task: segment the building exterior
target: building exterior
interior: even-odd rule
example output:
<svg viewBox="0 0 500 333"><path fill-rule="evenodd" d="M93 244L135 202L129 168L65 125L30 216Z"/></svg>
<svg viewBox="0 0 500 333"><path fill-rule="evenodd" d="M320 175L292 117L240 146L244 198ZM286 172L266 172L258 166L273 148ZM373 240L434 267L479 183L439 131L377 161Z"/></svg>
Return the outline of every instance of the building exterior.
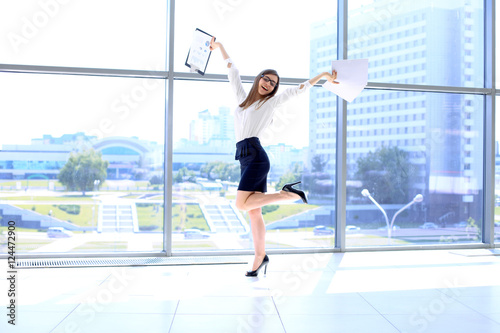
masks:
<svg viewBox="0 0 500 333"><path fill-rule="evenodd" d="M348 177L354 177L358 159L382 147L397 147L408 152L413 171L412 187L407 195L408 202L417 193L423 194L428 205L427 218L439 221L443 216L453 217L455 221L479 214L482 200L483 97L470 95L366 89L361 95L348 105L347 118L347 154L346 158ZM369 81L404 84L483 87L483 22L482 3L475 1L439 1L430 6L426 3L388 1L375 1L350 12L348 55L349 59L369 58ZM326 170L334 177L335 161L336 96L319 88L311 93L311 104L309 160L319 154L327 163ZM311 74L331 70L331 60L336 58L336 21L331 19L316 23L311 30ZM442 22L457 20L458 24L447 25Z"/></svg>
<svg viewBox="0 0 500 333"><path fill-rule="evenodd" d="M234 130L233 117L228 107L219 107L217 115L207 109L198 113L198 118L191 121L190 126L189 141L193 142L197 142L200 144L207 144L211 140L234 140Z"/></svg>
<svg viewBox="0 0 500 333"><path fill-rule="evenodd" d="M104 159L110 162L107 171L108 179L141 179L156 170L163 170L163 145L159 145L154 142L142 141L135 137L130 138L122 137L109 137L99 140L91 136L87 136L82 133L66 134L57 138L50 135L45 135L40 139L33 139L31 145L3 145L0 151L0 179L22 179L37 178L56 179L60 169L64 166L71 153L76 153L81 150L91 148L101 152Z"/></svg>
<svg viewBox="0 0 500 333"><path fill-rule="evenodd" d="M299 169L303 169L304 165L304 161L307 156L307 148L300 149L292 146L280 143L276 145L266 146L265 148L270 160L271 168L268 177L268 181L275 182L279 182L280 178L292 168L294 164L298 164Z"/></svg>

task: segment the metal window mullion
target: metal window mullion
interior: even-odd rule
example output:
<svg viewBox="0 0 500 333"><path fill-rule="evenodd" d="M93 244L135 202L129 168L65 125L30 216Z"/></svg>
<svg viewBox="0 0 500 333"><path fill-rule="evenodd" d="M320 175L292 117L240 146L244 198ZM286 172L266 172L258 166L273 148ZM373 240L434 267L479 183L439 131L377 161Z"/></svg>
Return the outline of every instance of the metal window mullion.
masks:
<svg viewBox="0 0 500 333"><path fill-rule="evenodd" d="M345 251L346 246L345 237L346 213L346 156L347 102L337 96L336 142L335 184L335 215L336 219L335 238L335 248L340 250L341 252ZM339 0L337 11L337 60L347 59L348 29L348 0Z"/></svg>
<svg viewBox="0 0 500 333"><path fill-rule="evenodd" d="M167 80L166 95L165 126L164 153L164 208L163 241L163 249L167 257L172 255L172 203L173 199L172 192L172 176L173 150L173 146L172 142L173 138L173 91L174 87L173 83L174 79L173 71L174 67L174 30L175 24L174 20L175 14L175 0L170 0L169 13L168 11L169 27L169 40L167 44L168 50L168 62L167 67L169 75Z"/></svg>
<svg viewBox="0 0 500 333"><path fill-rule="evenodd" d="M0 72L8 73L33 74L43 74L66 75L98 76L107 77L141 78L152 79L163 79L167 78L168 74L166 71L140 70L121 69L99 68L69 67L55 66L33 65L0 64Z"/></svg>
<svg viewBox="0 0 500 333"><path fill-rule="evenodd" d="M22 259L40 259L63 258L130 258L149 257L153 258L160 257L165 257L165 253L155 252L107 252L85 253L80 252L74 253L69 252L61 253L39 253L28 252L24 253L17 253L15 258ZM451 243L447 244L417 245L394 246L390 247L381 246L375 247L370 246L366 247L347 247L344 252L360 252L383 251L398 251L421 250L452 250L475 249L482 249L492 247L488 245L480 243L462 243L454 244ZM254 255L252 250L201 250L197 251L177 251L170 257L201 256L215 256L238 255ZM296 248L294 249L269 249L268 254L299 254L340 252L340 249L322 248ZM9 254L0 254L0 259L7 260Z"/></svg>
<svg viewBox="0 0 500 333"><path fill-rule="evenodd" d="M489 245L490 247L494 247L495 240L494 219L495 191L495 98L496 85L495 82L495 73L496 67L495 60L496 56L495 43L495 1L491 0L484 0L484 51L485 87L491 89L491 92L485 96L484 122L483 135L483 154L484 158L483 177L483 223L482 242Z"/></svg>
<svg viewBox="0 0 500 333"><path fill-rule="evenodd" d="M492 89L487 88L465 87L450 86L428 85L401 84L395 83L370 82L368 82L366 88L367 89L389 90L408 91L416 92L445 93L468 94L483 94L483 95L492 93Z"/></svg>
<svg viewBox="0 0 500 333"><path fill-rule="evenodd" d="M413 91L418 92L454 93L461 94L480 94L484 95L489 94L493 91L487 88L467 87L442 86L436 85L425 85L403 84L379 82L368 82L366 89L383 90ZM180 72L174 72L173 74L175 80L180 80L204 82L228 82L227 75L223 74L205 74L203 77L196 73ZM299 84L305 82L308 78L300 78L280 77L280 84ZM241 78L243 83L253 83L255 77L253 76L242 75ZM316 86L320 86L319 82Z"/></svg>

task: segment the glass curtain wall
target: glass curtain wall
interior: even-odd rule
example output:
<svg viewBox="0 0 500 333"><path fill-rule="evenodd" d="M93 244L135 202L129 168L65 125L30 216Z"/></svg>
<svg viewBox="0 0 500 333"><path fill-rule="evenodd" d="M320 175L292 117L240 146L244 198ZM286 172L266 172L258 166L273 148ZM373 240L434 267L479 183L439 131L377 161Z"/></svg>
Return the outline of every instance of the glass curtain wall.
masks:
<svg viewBox="0 0 500 333"><path fill-rule="evenodd" d="M0 246L4 252L9 221L15 221L18 233L17 252L29 254L123 252L167 253L252 250L251 225L248 215L234 207L240 173L239 162L234 160L235 144L233 117L236 102L227 79L227 68L218 50L212 53L205 76L190 72L185 62L195 28L202 29L222 42L238 69L248 92L255 76L264 68L275 68L281 76L280 92L331 68L331 61L338 57L337 3L329 0L313 0L304 5L286 1L217 1L189 0L175 1L174 44L167 40L169 0L51 1L30 1L0 3L1 63L0 81L2 118L10 124L0 135ZM263 208L268 249L294 250L335 248L335 232L345 238L346 248L480 243L491 221L484 221L484 123L487 110L484 56L484 2L479 0L413 1L374 0L348 2L348 59L369 58L368 87L344 110L347 116L346 141L346 229L336 230L336 200L337 96L317 85L277 111L273 123L260 139L271 160L268 191L279 191L284 183L301 181L299 187L308 193L309 205L284 201ZM498 133L495 139L495 241L500 235L498 148ZM167 110L167 81L173 81L172 110ZM166 180L172 184L172 202L164 198ZM172 156L166 155L165 140L171 136ZM172 174L164 175L165 161L172 161ZM166 68L169 49L174 58L173 68ZM172 128L165 128L166 115L173 115ZM12 73L13 66L21 66L26 73Z"/></svg>
<svg viewBox="0 0 500 333"><path fill-rule="evenodd" d="M378 0L361 6L349 8L349 58L369 58L369 81L391 85L399 90L365 90L347 109L347 226L346 245L352 247L382 245L412 245L481 242L483 219L483 147L484 98L480 95L418 92L418 86L441 86L444 91L453 87L484 87L484 14L483 1L400 1ZM413 89L403 85L413 85Z"/></svg>
<svg viewBox="0 0 500 333"><path fill-rule="evenodd" d="M495 164L494 179L495 184L494 189L494 235L496 245L500 244L500 112L497 110L500 110L499 106L500 100L498 94L495 98L495 128L494 151ZM495 78L496 80L495 87L499 87L500 83L500 74L499 63L497 60L495 70L496 68ZM500 28L497 22L495 26L495 45L498 46L500 42ZM500 9L497 2L495 9L497 18L500 13Z"/></svg>
<svg viewBox="0 0 500 333"><path fill-rule="evenodd" d="M252 250L251 223L248 214L235 208L235 200L240 174L239 162L235 160L235 141L233 112L238 105L228 82L213 82L214 78L226 80L228 71L219 50L212 53L205 78L198 75L195 81L176 81L174 94L173 167L173 201L172 206L173 250ZM336 55L336 3L331 1L313 1L299 10L282 11L291 5L289 1L261 1L226 3L189 0L176 2L176 16L184 18L175 21L175 58L185 61L194 30L199 28L216 37L224 46L242 76L245 90L249 92L254 78L262 69L271 68L277 70L281 78L278 94L288 88L296 86L308 78L329 70ZM281 202L264 207L262 211L267 230L266 237L267 248L313 248L334 246L334 188L333 184L335 165L335 105L330 93L320 87L314 87L276 111L273 122L260 139L270 158L271 168L268 178L268 192L280 191L285 183L301 181L299 187L308 193L310 204ZM182 61L176 61L174 69L179 72L189 71ZM328 154L318 156L318 149Z"/></svg>
<svg viewBox="0 0 500 333"><path fill-rule="evenodd" d="M52 66L147 70L165 70L166 42L167 20L166 22L167 3L163 0L151 0L147 1L129 0L48 1L27 0L23 1L3 1L0 5L0 30L2 31L0 63L7 64L39 65Z"/></svg>
<svg viewBox="0 0 500 333"><path fill-rule="evenodd" d="M496 135L495 140L495 178L494 176L495 185L494 214L494 233L495 243L498 244L500 243L500 150L499 144L500 140L500 114L499 110L498 103L500 103L500 99L497 95L496 100L496 115L495 131Z"/></svg>
<svg viewBox="0 0 500 333"><path fill-rule="evenodd" d="M69 74L80 71L141 70L144 77L136 77L10 73L0 73L0 82L3 129L0 135L0 230L5 247L7 226L16 224L16 253L64 253L161 251L163 247L163 208L165 108L165 80L148 78L148 71L165 70L167 16L165 1L121 1L38 1L4 2L0 5L0 25L2 33L0 63L18 65L73 66L60 72L51 68L52 73Z"/></svg>

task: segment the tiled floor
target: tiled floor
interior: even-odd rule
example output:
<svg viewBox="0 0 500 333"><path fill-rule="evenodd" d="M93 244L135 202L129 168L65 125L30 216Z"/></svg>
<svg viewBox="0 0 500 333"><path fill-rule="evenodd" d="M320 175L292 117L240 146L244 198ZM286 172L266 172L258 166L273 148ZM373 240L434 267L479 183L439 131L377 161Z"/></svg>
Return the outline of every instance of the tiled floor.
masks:
<svg viewBox="0 0 500 333"><path fill-rule="evenodd" d="M0 284L1 317L0 332L121 332L169 332L173 333L210 332L259 332L363 333L406 332L468 332L500 332L500 256L495 256L486 250L408 251L296 255L271 255L267 277L247 278L243 273L248 267L244 265L221 265L79 268L23 269L19 271L16 327L7 323L7 280L3 277ZM5 260L0 262L1 267L7 267Z"/></svg>

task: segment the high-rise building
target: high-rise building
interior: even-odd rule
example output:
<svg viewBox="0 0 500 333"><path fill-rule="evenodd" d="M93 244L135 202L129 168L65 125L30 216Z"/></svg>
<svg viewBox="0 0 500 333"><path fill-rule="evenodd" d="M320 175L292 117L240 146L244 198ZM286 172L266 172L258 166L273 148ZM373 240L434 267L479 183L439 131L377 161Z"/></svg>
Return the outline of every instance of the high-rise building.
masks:
<svg viewBox="0 0 500 333"><path fill-rule="evenodd" d="M437 219L451 212L459 219L458 206L462 203L474 203L480 208L482 181L482 128L483 96L389 90L366 90L347 107L347 154L346 158L348 177L354 177L358 159L382 147L397 147L408 152L414 175L411 192L407 194L409 199L418 192L443 203L432 215ZM348 59L369 58L369 81L414 85L429 85L475 87L483 87L483 15L481 2L469 0L455 1L449 0L430 3L386 0L376 1L349 12ZM336 96L323 89L316 89L311 92L311 105L309 160L318 154L327 164L326 169L333 175L335 171L335 160ZM336 59L336 23L335 18L316 23L311 30L311 75L331 69L331 60ZM466 217L471 212L462 212Z"/></svg>
<svg viewBox="0 0 500 333"><path fill-rule="evenodd" d="M198 119L192 120L190 126L189 141L196 142L200 144L208 144L212 140L224 141L229 140L234 141L234 131L233 118L228 107L219 107L218 114L213 114L207 109L198 113Z"/></svg>

